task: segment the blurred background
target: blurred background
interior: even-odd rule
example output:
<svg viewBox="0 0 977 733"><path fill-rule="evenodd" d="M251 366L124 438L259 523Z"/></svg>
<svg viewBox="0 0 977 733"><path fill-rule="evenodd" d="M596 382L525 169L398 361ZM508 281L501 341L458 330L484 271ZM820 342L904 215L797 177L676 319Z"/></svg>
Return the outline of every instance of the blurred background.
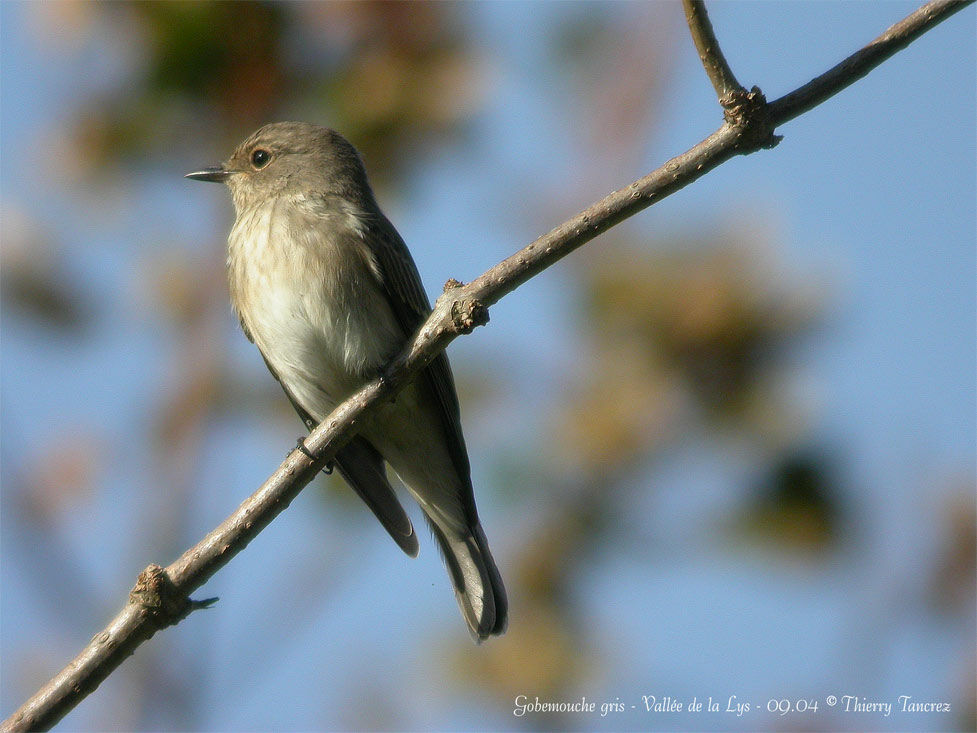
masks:
<svg viewBox="0 0 977 733"><path fill-rule="evenodd" d="M60 725L60 730L545 729L974 730L975 708L975 13L968 7L854 86L782 129L779 148L737 159L595 241L493 307L491 324L450 346L482 517L512 600L509 633L476 648L468 637L439 557L425 535L418 560L404 556L341 480L321 476L251 545L196 595L222 600L148 642ZM120 607L138 572L150 562L168 564L250 495L293 446L303 427L230 312L223 272L224 242L233 214L226 190L183 180L183 173L218 162L258 125L287 118L337 127L361 150L382 206L410 245L432 298L449 276L467 281L612 189L628 184L714 131L722 117L676 3L280 4L5 2L0 7L2 42L2 474L2 718L67 662ZM740 81L776 98L833 65L911 11L914 3L726 3L709 5L717 33ZM951 703L951 713L846 713L823 703L827 696ZM752 703L750 714L645 712L641 695ZM622 713L513 716L517 698L622 703ZM768 701L821 700L817 713L768 713Z"/></svg>

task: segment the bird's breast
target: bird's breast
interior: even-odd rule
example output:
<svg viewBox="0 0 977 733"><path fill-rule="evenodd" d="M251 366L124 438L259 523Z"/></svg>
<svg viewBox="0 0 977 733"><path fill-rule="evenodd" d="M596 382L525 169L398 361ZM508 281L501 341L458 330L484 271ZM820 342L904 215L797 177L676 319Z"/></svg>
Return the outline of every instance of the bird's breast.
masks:
<svg viewBox="0 0 977 733"><path fill-rule="evenodd" d="M279 197L239 214L228 240L228 270L232 303L247 331L293 397L318 419L375 372L393 355L404 339L385 295L373 256L362 235L365 230L349 210L312 205L298 197Z"/></svg>

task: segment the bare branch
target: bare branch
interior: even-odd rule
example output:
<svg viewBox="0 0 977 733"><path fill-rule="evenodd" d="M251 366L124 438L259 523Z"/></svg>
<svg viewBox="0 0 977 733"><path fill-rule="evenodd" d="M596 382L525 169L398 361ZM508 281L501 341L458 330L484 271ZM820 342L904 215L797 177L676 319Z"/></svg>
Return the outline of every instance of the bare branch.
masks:
<svg viewBox="0 0 977 733"><path fill-rule="evenodd" d="M125 607L62 672L45 685L0 727L0 732L48 729L54 725L156 631L181 620L194 609L210 603L189 601L189 596L239 552L290 503L353 434L359 423L392 397L455 338L488 321L487 307L560 259L613 226L694 181L732 157L776 145L774 127L814 107L858 79L909 42L974 0L934 0L892 27L865 48L803 87L768 105L758 89L747 92L740 86L731 105L724 104L727 118L722 127L687 152L672 159L653 172L602 199L465 285L450 280L432 313L410 345L388 367L383 376L367 384L335 410L305 439L306 448L317 457L315 461L294 449L272 476L213 531L164 570L152 565L142 573ZM703 10L689 24L705 38L713 37ZM718 72L718 77L724 90L737 83L731 73ZM722 58L713 39L702 54L713 60ZM700 2L685 2L694 12Z"/></svg>
<svg viewBox="0 0 977 733"><path fill-rule="evenodd" d="M890 28L862 49L821 75L799 88L770 103L769 108L771 119L775 125L783 124L816 106L866 75L877 66L934 26L971 4L975 0L932 0Z"/></svg>
<svg viewBox="0 0 977 733"><path fill-rule="evenodd" d="M703 0L682 0L687 22L695 45L704 68L717 93L720 104L725 107L731 103L735 95L746 93L746 89L739 83L724 56L715 35Z"/></svg>

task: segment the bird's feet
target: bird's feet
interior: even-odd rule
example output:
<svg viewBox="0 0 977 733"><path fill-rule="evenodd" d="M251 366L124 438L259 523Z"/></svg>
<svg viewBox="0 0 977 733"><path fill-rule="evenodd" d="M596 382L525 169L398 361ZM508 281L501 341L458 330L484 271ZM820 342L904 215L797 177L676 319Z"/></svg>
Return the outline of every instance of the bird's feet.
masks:
<svg viewBox="0 0 977 733"><path fill-rule="evenodd" d="M296 448L313 462L317 460L315 456L307 449L304 438L300 436L297 440ZM322 469L322 472L328 475L332 474L333 470L333 462L329 460Z"/></svg>

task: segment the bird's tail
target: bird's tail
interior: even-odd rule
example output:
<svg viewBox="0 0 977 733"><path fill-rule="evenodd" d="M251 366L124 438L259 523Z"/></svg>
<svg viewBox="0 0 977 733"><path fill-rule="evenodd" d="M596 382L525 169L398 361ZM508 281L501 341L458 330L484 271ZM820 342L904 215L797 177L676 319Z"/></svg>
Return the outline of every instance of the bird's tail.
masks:
<svg viewBox="0 0 977 733"><path fill-rule="evenodd" d="M480 643L492 635L500 635L505 632L508 618L508 607L506 594L500 574L489 549L488 544L480 523L476 521L468 532L459 533L443 529L433 521L429 521L452 580L457 601L476 643Z"/></svg>

